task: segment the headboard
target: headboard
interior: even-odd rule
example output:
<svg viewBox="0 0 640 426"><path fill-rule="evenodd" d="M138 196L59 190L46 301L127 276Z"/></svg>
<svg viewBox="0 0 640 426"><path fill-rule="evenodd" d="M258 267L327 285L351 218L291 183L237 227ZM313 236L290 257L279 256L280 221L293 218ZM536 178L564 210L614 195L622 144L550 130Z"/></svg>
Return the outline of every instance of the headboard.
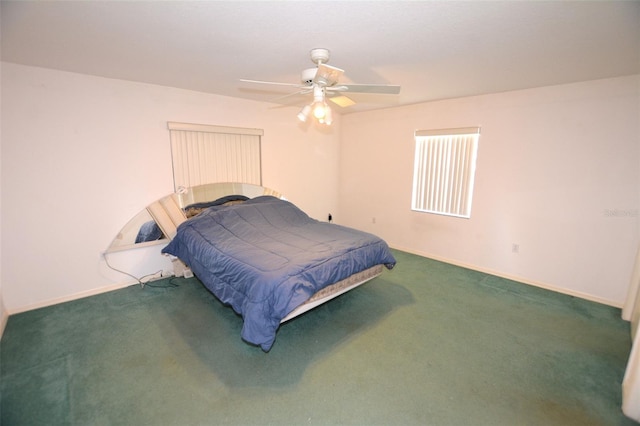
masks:
<svg viewBox="0 0 640 426"><path fill-rule="evenodd" d="M170 239L174 239L179 225L186 220L186 216L183 210L180 206L176 194L171 194L147 206L147 210L164 235Z"/></svg>
<svg viewBox="0 0 640 426"><path fill-rule="evenodd" d="M234 182L226 182L201 185L189 188L180 188L178 193L173 193L161 198L150 204L126 224L114 239L106 251L110 252L123 250L155 244L164 244L175 236L179 225L187 219L184 209L189 205L208 202L232 195L241 195L251 198L263 195L270 195L282 198L280 193L271 189L258 185ZM150 238L139 238L143 228Z"/></svg>

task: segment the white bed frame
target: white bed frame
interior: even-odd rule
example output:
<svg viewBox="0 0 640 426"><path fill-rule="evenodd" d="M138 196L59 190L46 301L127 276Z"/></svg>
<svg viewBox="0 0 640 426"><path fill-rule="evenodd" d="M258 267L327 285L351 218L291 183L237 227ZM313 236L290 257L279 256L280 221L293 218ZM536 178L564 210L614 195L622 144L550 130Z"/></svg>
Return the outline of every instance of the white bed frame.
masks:
<svg viewBox="0 0 640 426"><path fill-rule="evenodd" d="M310 310L373 279L382 274L383 269L383 265L376 265L374 267L364 270L336 283L326 287L315 294L303 304L298 307L281 320L281 324Z"/></svg>

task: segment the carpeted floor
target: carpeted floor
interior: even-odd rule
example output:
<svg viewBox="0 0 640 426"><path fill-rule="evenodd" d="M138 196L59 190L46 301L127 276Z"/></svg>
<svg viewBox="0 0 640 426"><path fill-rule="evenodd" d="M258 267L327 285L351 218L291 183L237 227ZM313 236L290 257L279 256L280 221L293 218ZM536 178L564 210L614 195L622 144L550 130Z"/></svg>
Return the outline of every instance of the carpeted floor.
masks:
<svg viewBox="0 0 640 426"><path fill-rule="evenodd" d="M101 295L11 316L0 344L1 390L0 418L2 425L201 425L225 424L322 425L617 425L636 424L621 413L621 383L631 343L628 324L620 319L620 310L394 250L399 264L394 270L282 326L269 354L240 340L241 318L217 301L196 279L177 279L154 282L161 288L135 286Z"/></svg>

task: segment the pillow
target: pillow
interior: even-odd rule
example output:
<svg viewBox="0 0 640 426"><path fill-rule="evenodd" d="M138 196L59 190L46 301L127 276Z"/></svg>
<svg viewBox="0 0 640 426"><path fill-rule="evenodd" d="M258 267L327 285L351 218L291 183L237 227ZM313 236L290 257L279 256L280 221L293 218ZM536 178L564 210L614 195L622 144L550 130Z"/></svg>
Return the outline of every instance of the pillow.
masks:
<svg viewBox="0 0 640 426"><path fill-rule="evenodd" d="M229 195L217 199L213 201L196 203L190 205L184 208L185 213L188 219L197 215L207 208L214 206L227 206L242 203L250 199L243 195Z"/></svg>
<svg viewBox="0 0 640 426"><path fill-rule="evenodd" d="M160 239L164 238L164 235L159 227L154 220L145 223L141 226L135 240L136 244L144 242L160 240Z"/></svg>

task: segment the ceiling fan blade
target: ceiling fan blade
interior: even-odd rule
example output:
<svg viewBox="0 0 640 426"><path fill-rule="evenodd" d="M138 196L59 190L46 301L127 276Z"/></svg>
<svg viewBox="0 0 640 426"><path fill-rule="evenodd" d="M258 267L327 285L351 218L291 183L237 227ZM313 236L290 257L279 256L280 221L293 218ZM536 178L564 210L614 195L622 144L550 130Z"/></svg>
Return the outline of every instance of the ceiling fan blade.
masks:
<svg viewBox="0 0 640 426"><path fill-rule="evenodd" d="M312 82L321 86L332 86L336 84L344 72L342 69L325 64L320 64L317 69L316 74Z"/></svg>
<svg viewBox="0 0 640 426"><path fill-rule="evenodd" d="M350 98L344 95L338 95L340 96L330 97L329 96L329 100L333 102L339 106L345 108L356 104L357 103Z"/></svg>
<svg viewBox="0 0 640 426"><path fill-rule="evenodd" d="M287 98L298 95L304 95L312 92L313 88L304 88L304 89L291 93L276 98L270 99L270 102L273 102L280 101Z"/></svg>
<svg viewBox="0 0 640 426"><path fill-rule="evenodd" d="M329 89L333 91L346 92L363 93L386 94L399 94L401 87L396 85L386 85L364 84L342 84Z"/></svg>
<svg viewBox="0 0 640 426"><path fill-rule="evenodd" d="M273 82L256 80L242 79L238 79L242 82L250 83L255 84L259 84L276 85L281 86L296 87L301 88L306 87L299 84L289 83L285 83Z"/></svg>

